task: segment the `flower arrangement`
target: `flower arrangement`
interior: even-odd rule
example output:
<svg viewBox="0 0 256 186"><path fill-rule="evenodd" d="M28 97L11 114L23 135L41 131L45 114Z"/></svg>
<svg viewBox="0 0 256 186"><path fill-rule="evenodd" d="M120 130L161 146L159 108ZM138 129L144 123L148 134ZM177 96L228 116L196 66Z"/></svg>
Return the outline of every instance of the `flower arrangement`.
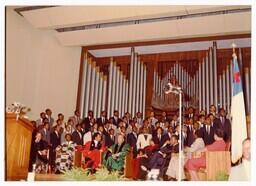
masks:
<svg viewBox="0 0 256 186"><path fill-rule="evenodd" d="M11 106L6 107L6 112L9 113L13 113L17 114L17 119L18 119L20 115L24 116L29 112L32 110L28 107L18 102L15 102L11 104Z"/></svg>

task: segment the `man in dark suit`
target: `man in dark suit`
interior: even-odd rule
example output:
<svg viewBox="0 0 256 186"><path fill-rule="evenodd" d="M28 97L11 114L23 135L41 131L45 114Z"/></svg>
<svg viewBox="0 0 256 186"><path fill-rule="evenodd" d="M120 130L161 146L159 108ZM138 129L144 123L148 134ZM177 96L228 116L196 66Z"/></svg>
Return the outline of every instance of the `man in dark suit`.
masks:
<svg viewBox="0 0 256 186"><path fill-rule="evenodd" d="M202 136L205 143L205 145L209 145L213 143L214 141L214 131L215 131L213 126L211 124L211 120L209 116L207 116L205 120L205 126L204 126L202 130L201 128L202 134Z"/></svg>
<svg viewBox="0 0 256 186"><path fill-rule="evenodd" d="M193 122L193 118L189 118L187 122L187 146L190 147L192 143L193 143L195 139L194 138L194 133Z"/></svg>
<svg viewBox="0 0 256 186"><path fill-rule="evenodd" d="M110 128L112 129L109 129L109 131L105 133L105 146L110 147L115 143L115 133L114 129Z"/></svg>
<svg viewBox="0 0 256 186"><path fill-rule="evenodd" d="M136 143L137 145L138 130L136 126L133 126L132 128L132 132L130 132L127 136L127 140L126 140L127 142L133 150L133 156L136 157L137 149Z"/></svg>
<svg viewBox="0 0 256 186"><path fill-rule="evenodd" d="M90 110L88 112L88 117L84 118L82 122L83 123L85 124L85 132L84 130L85 133L89 131L92 125L91 122L92 124L93 116L93 112L94 111Z"/></svg>
<svg viewBox="0 0 256 186"><path fill-rule="evenodd" d="M166 143L170 140L173 132L173 130L171 126L169 126L168 131L167 133L163 135L161 141L160 139L159 148L160 148Z"/></svg>
<svg viewBox="0 0 256 186"><path fill-rule="evenodd" d="M160 127L159 126L156 130L156 132L153 136L153 140L155 144L159 145L163 137L163 129Z"/></svg>
<svg viewBox="0 0 256 186"><path fill-rule="evenodd" d="M72 134L72 138L74 143L78 145L83 145L83 137L81 131L81 125L79 124L76 125L76 129Z"/></svg>
<svg viewBox="0 0 256 186"><path fill-rule="evenodd" d="M52 116L52 112L48 107L45 111L46 115L45 115L49 122L49 129L51 129L53 125L54 121L53 117Z"/></svg>
<svg viewBox="0 0 256 186"><path fill-rule="evenodd" d="M48 121L44 123L43 128L39 131L42 135L42 139L46 141L49 146L50 142L50 133L49 126L49 122Z"/></svg>
<svg viewBox="0 0 256 186"><path fill-rule="evenodd" d="M102 111L101 113L101 117L97 118L96 122L98 125L102 125L102 126L106 124L107 122L107 115L106 111Z"/></svg>
<svg viewBox="0 0 256 186"><path fill-rule="evenodd" d="M50 135L50 147L51 145L50 152L50 160L49 160L52 167L55 167L56 151L56 147L58 147L59 146L61 142L60 133L59 134L61 127L62 126L57 125L55 127L54 125L54 130Z"/></svg>
<svg viewBox="0 0 256 186"><path fill-rule="evenodd" d="M110 118L114 119L113 120L113 124L117 127L118 127L118 124L122 121L119 117L119 113L116 109L114 112L114 116Z"/></svg>
<svg viewBox="0 0 256 186"><path fill-rule="evenodd" d="M224 109L222 107L219 112L219 117L220 118L216 119L216 127L223 130L224 132L224 138L225 142L230 142L231 140L231 124L230 120L226 118L226 113Z"/></svg>

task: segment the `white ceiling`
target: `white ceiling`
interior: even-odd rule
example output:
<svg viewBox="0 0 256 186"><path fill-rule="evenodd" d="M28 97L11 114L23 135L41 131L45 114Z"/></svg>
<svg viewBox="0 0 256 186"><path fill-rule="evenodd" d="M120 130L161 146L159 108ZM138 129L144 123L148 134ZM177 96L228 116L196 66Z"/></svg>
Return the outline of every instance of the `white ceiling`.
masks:
<svg viewBox="0 0 256 186"><path fill-rule="evenodd" d="M142 46L134 47L136 52L139 54L144 54L165 53L170 52L189 51L206 50L210 47L213 46L213 41L203 41L201 42L194 42L180 43L174 44L156 45ZM107 49L89 50L89 51L93 56L98 57L122 56L123 56L132 54L131 53L131 47L125 47L123 48L113 48ZM241 39L237 39L221 40L217 40L217 48L220 49L228 48L232 48L232 46L231 46L233 42L235 43L237 47L241 48L246 47L251 47L251 39L249 38L245 38Z"/></svg>

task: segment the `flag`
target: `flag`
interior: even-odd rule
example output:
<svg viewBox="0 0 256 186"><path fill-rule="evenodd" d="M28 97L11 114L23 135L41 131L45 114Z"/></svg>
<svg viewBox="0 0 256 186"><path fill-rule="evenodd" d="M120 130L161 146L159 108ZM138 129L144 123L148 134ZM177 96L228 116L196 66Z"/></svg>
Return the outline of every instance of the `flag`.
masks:
<svg viewBox="0 0 256 186"><path fill-rule="evenodd" d="M235 53L233 55L233 59L232 63L233 67L233 74L232 93L231 108L232 128L232 135L231 146L232 144L231 150L232 162L235 163L242 155L242 144L243 140L247 138L246 119L244 101L240 72L238 66L237 57Z"/></svg>

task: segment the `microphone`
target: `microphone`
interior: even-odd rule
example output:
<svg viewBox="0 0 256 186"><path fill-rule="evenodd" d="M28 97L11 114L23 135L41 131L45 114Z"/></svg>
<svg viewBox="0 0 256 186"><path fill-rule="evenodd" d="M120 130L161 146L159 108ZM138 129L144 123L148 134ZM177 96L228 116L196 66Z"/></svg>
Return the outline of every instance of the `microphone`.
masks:
<svg viewBox="0 0 256 186"><path fill-rule="evenodd" d="M181 87L173 85L173 84L169 82L170 83L166 83L168 84L164 87L165 94L174 93L179 94L181 91L182 93L182 91Z"/></svg>

